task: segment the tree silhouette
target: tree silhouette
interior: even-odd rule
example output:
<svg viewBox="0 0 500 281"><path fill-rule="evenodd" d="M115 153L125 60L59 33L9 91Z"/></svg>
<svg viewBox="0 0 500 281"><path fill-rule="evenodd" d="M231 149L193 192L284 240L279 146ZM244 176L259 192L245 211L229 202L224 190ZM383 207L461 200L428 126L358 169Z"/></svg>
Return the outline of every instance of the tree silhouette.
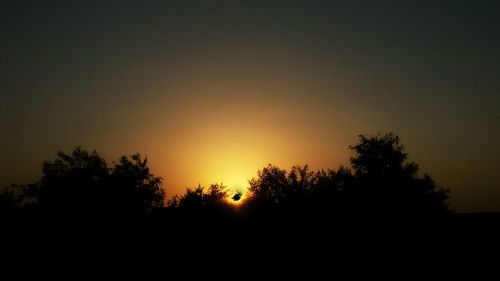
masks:
<svg viewBox="0 0 500 281"><path fill-rule="evenodd" d="M169 207L176 207L194 210L197 209L204 209L213 208L217 206L226 205L229 194L226 186L222 184L211 184L207 191L205 191L205 188L200 185L194 189L188 188L186 189L186 193L181 196L175 196L169 203Z"/></svg>
<svg viewBox="0 0 500 281"><path fill-rule="evenodd" d="M48 161L44 162L42 169L42 177L39 183L39 192L38 201L41 207L52 211L65 212L71 210L77 210L102 209L109 199L108 187L104 184L108 174L108 169L105 160L98 155L96 151L90 153L78 147L70 154L66 154L60 151L57 158L53 162Z"/></svg>
<svg viewBox="0 0 500 281"><path fill-rule="evenodd" d="M143 212L153 207L163 207L164 192L162 188L162 179L151 174L147 165L147 160L142 160L139 154L134 155L130 158L123 156L113 169L109 169L105 160L95 151L91 153L78 147L70 155L58 151L58 157L53 161L44 162L42 170L42 178L38 183L31 185L29 193L36 198L40 207L50 212L64 213L68 212L84 214L114 212Z"/></svg>
<svg viewBox="0 0 500 281"><path fill-rule="evenodd" d="M0 190L0 218L4 218L9 217L15 215L20 211L23 198L22 194L19 194L20 187L18 186L14 185L9 188L5 188L2 190Z"/></svg>
<svg viewBox="0 0 500 281"><path fill-rule="evenodd" d="M57 248L62 253L77 253L85 248L103 249L114 243L115 247L110 254L122 269L124 265L145 270L161 263L148 253L171 252L179 264L195 255L208 259L217 254L231 249L235 264L246 257L249 263L263 251L271 254L260 258L260 265L281 261L287 268L307 264L313 273L318 267L351 264L352 268L380 267L407 268L414 270L426 270L428 262L410 264L399 255L411 256L413 249L433 250L440 255L444 251L441 245L456 231L457 217L448 210L449 191L438 187L428 174L420 174L418 165L410 161L398 137L394 134L360 135L358 142L349 148L354 152L349 166L341 166L335 170L313 170L308 166L293 166L289 171L270 164L257 172L257 176L250 180L247 194L232 194L224 184L213 184L205 188L200 185L174 197L163 207L165 193L162 187L162 179L151 174L147 161L138 154L120 158L111 168L97 152L89 152L78 147L70 154L59 152L55 160L44 162L41 181L26 186L10 188L0 193L0 217L4 218L0 234L16 242L11 245L24 245L24 252L13 248L12 253L39 253L43 256ZM367 258L363 261L349 261L349 253L378 252L392 250L397 260L389 264L386 259ZM52 261L33 258L32 265L53 268ZM72 265L72 260L61 254L58 265ZM68 216L61 220L37 215L43 214ZM208 263L215 268L221 260L213 259ZM228 202L243 199L236 207ZM121 254L132 251L135 258ZM87 218L71 220L81 215ZM176 241L167 245L164 241ZM399 251L401 245L408 246ZM67 252L67 245L73 245Z"/></svg>
<svg viewBox="0 0 500 281"><path fill-rule="evenodd" d="M416 214L433 213L442 213L448 210L447 200L449 191L444 189L439 189L429 175L418 176L419 165L407 161L407 156L398 136L391 133L384 135L366 136L360 134L358 143L349 147L356 153L351 159L351 164L353 172L348 168L341 166L338 170L318 171L311 171L308 166L293 166L290 172L270 164L259 171L257 177L250 180L248 204L252 204L256 208L261 208L265 206L286 206L293 209L308 207L318 208L322 210L342 209L360 212L367 212L378 211L390 213L409 212Z"/></svg>
<svg viewBox="0 0 500 281"><path fill-rule="evenodd" d="M288 171L269 164L268 166L258 171L258 176L249 181L250 185L248 191L250 195L250 201L259 201L267 204L284 205L305 204L310 201L322 200L323 201L332 201L346 186L351 184L352 175L349 169L342 167L337 171L333 170L328 170L312 171L308 165L303 166L295 165Z"/></svg>
<svg viewBox="0 0 500 281"><path fill-rule="evenodd" d="M406 211L416 213L439 213L448 211L447 200L449 196L449 190L437 188L436 184L429 175L425 174L421 177L418 176L419 166L415 163L407 161L407 156L398 136L390 134L369 136L359 135L359 142L355 145L349 147L356 153L351 159L351 163L356 179L355 184L350 191L367 208L392 212Z"/></svg>
<svg viewBox="0 0 500 281"><path fill-rule="evenodd" d="M351 158L350 162L355 172L356 176L361 177L368 176L372 178L379 177L390 177L406 175L407 176L413 176L418 170L418 166L413 162L406 163L407 155L404 151L404 147L400 143L400 138L392 133L389 133L382 136L380 135L371 136L359 135L359 143L348 147L355 152L356 156Z"/></svg>
<svg viewBox="0 0 500 281"><path fill-rule="evenodd" d="M222 184L215 184L205 187L188 188L184 194L175 196L163 207L165 193L162 187L162 179L151 174L147 161L138 154L120 158L110 166L97 152L89 152L79 147L69 154L59 152L55 160L44 162L41 180L33 184L8 189L0 193L1 236L11 248L6 256L18 255L15 261L29 259L27 267L33 272L54 268L75 268L75 264L89 265L88 261L79 262L82 251L102 257L103 269L112 264L117 268L134 268L142 272L162 268L161 264L182 265L194 256L207 261L208 270L220 269L220 259L212 258L221 252L231 254L231 268L239 272L242 261L255 264L255 270L266 271L270 268L280 274L296 274L288 268L301 268L308 272L351 272L359 268L380 270L396 268L416 272L429 271L439 267L444 253L465 241L475 241L478 236L498 234L498 219L482 217L480 219L461 217L448 211L448 190L440 189L429 175L419 173L419 165L410 161L398 137L393 134L360 135L358 142L350 147L353 153L349 166L341 166L334 170L313 170L308 166L294 166L288 170L269 164L257 172L257 176L250 180L247 194L232 193ZM48 253L58 252L57 259L43 259ZM485 232L476 231L475 224L490 228ZM457 229L467 229L459 234L462 240L456 243ZM236 207L228 202L243 199ZM157 259L157 253L173 253ZM383 259L375 253L389 253ZM99 255L104 249L108 249L107 255ZM285 266L278 267L276 261ZM457 260L450 260L453 266Z"/></svg>
<svg viewBox="0 0 500 281"><path fill-rule="evenodd" d="M288 182L286 170L277 167L270 164L259 171L257 177L250 180L249 185L248 192L250 193L252 201L258 201L269 204L272 204L281 202L285 196L286 190L288 187Z"/></svg>
<svg viewBox="0 0 500 281"><path fill-rule="evenodd" d="M164 202L165 193L162 187L162 178L156 177L150 173L147 163L147 159L141 160L140 154L136 154L130 157L122 156L118 164L114 167L110 175L110 179L113 190L113 195L116 201L122 209L128 209L140 211L144 209L150 210L154 208L162 207Z"/></svg>

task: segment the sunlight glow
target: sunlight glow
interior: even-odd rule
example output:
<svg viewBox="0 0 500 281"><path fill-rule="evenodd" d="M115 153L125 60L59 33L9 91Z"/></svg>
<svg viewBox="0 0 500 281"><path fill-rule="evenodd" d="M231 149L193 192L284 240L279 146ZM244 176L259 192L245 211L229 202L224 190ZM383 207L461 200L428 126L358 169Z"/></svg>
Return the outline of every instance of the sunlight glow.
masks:
<svg viewBox="0 0 500 281"><path fill-rule="evenodd" d="M282 167L289 167L296 164L308 164L321 168L336 167L335 161L341 154L332 149L326 152L319 148L328 143L328 147L333 147L330 136L321 134L319 141L313 141L308 136L319 135L316 127L307 122L296 119L293 114L295 108L275 106L275 101L248 100L244 102L232 100L230 94L221 89L227 99L206 99L205 96L210 97L210 92L190 101L184 101L183 111L172 113L177 123L168 127L171 133L162 135L157 146L164 148L159 171L168 181L169 196L185 193L185 187L208 186L214 183L221 183L232 192L245 193L248 187L248 181L257 175L257 171L270 163ZM293 126L283 126L293 119ZM202 87L191 92L204 92ZM255 115L255 109L259 109L259 114ZM256 96L250 92L249 96ZM227 108L226 104L233 105ZM274 96L272 92L268 96Z"/></svg>
<svg viewBox="0 0 500 281"><path fill-rule="evenodd" d="M184 153L181 161L189 162L182 165L192 167L192 172L196 175L195 180L202 185L207 186L212 183L221 183L228 188L230 195L233 195L237 193L244 194L249 186L248 181L255 176L258 169L266 165L268 161L264 155L268 155L268 149L265 144L270 142L263 133L255 134L252 130L248 131L235 127L222 127L218 128L214 126L208 130L203 130L187 141L182 149ZM271 152L269 155L274 156Z"/></svg>
<svg viewBox="0 0 500 281"><path fill-rule="evenodd" d="M247 193L233 192L235 193L230 193L226 201L232 205L237 206L241 205L245 202L247 197Z"/></svg>

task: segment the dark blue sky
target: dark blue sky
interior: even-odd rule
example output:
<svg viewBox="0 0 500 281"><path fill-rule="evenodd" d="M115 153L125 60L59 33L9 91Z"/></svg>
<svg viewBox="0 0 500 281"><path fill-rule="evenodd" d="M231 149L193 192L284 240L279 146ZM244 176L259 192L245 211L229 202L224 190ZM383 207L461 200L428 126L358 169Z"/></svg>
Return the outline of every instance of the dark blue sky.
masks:
<svg viewBox="0 0 500 281"><path fill-rule="evenodd" d="M164 177L171 194L192 185L223 181L238 185L268 162L287 167L296 163L310 163L313 168L335 168L349 159L348 145L356 141L356 134L392 131L400 135L412 159L435 178L438 184L452 190L452 207L465 211L500 210L500 147L499 110L500 98L500 1L146 1L31 1L1 1L0 6L0 151L0 184L21 183L38 179L42 161L52 159L58 149L67 151L78 145L101 151L109 160L138 151L148 155L155 173Z"/></svg>

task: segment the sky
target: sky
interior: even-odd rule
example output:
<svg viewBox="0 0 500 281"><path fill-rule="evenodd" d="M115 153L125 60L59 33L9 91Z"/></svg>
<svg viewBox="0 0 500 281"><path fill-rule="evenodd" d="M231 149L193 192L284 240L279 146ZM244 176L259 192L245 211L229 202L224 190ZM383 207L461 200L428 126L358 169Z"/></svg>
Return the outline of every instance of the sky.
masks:
<svg viewBox="0 0 500 281"><path fill-rule="evenodd" d="M270 163L283 168L308 164L314 169L338 168L341 164L348 165L352 153L347 146L356 143L358 134L393 132L400 136L411 161L418 163L422 171L430 174L439 186L451 189L451 207L459 212L500 211L500 5L499 1L145 1L89 1L1 1L0 8L0 186L35 181L40 178L42 161L55 159L57 150L69 152L77 146L100 152L110 163L120 156L138 152L147 156L153 174L163 177L167 195L184 192L185 188L222 182L234 190L241 190L259 169Z"/></svg>

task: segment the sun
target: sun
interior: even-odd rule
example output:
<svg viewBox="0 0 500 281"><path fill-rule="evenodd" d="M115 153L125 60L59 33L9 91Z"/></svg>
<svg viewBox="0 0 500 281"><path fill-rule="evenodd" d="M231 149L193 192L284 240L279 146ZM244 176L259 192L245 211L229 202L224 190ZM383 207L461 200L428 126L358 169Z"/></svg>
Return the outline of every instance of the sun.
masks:
<svg viewBox="0 0 500 281"><path fill-rule="evenodd" d="M231 197L232 200L236 202L237 202L241 199L242 195L243 194L237 193Z"/></svg>
<svg viewBox="0 0 500 281"><path fill-rule="evenodd" d="M240 192L233 192L235 193L230 193L227 199L228 203L232 204L233 205L238 206L242 204L245 202L247 195L246 197L246 193Z"/></svg>

